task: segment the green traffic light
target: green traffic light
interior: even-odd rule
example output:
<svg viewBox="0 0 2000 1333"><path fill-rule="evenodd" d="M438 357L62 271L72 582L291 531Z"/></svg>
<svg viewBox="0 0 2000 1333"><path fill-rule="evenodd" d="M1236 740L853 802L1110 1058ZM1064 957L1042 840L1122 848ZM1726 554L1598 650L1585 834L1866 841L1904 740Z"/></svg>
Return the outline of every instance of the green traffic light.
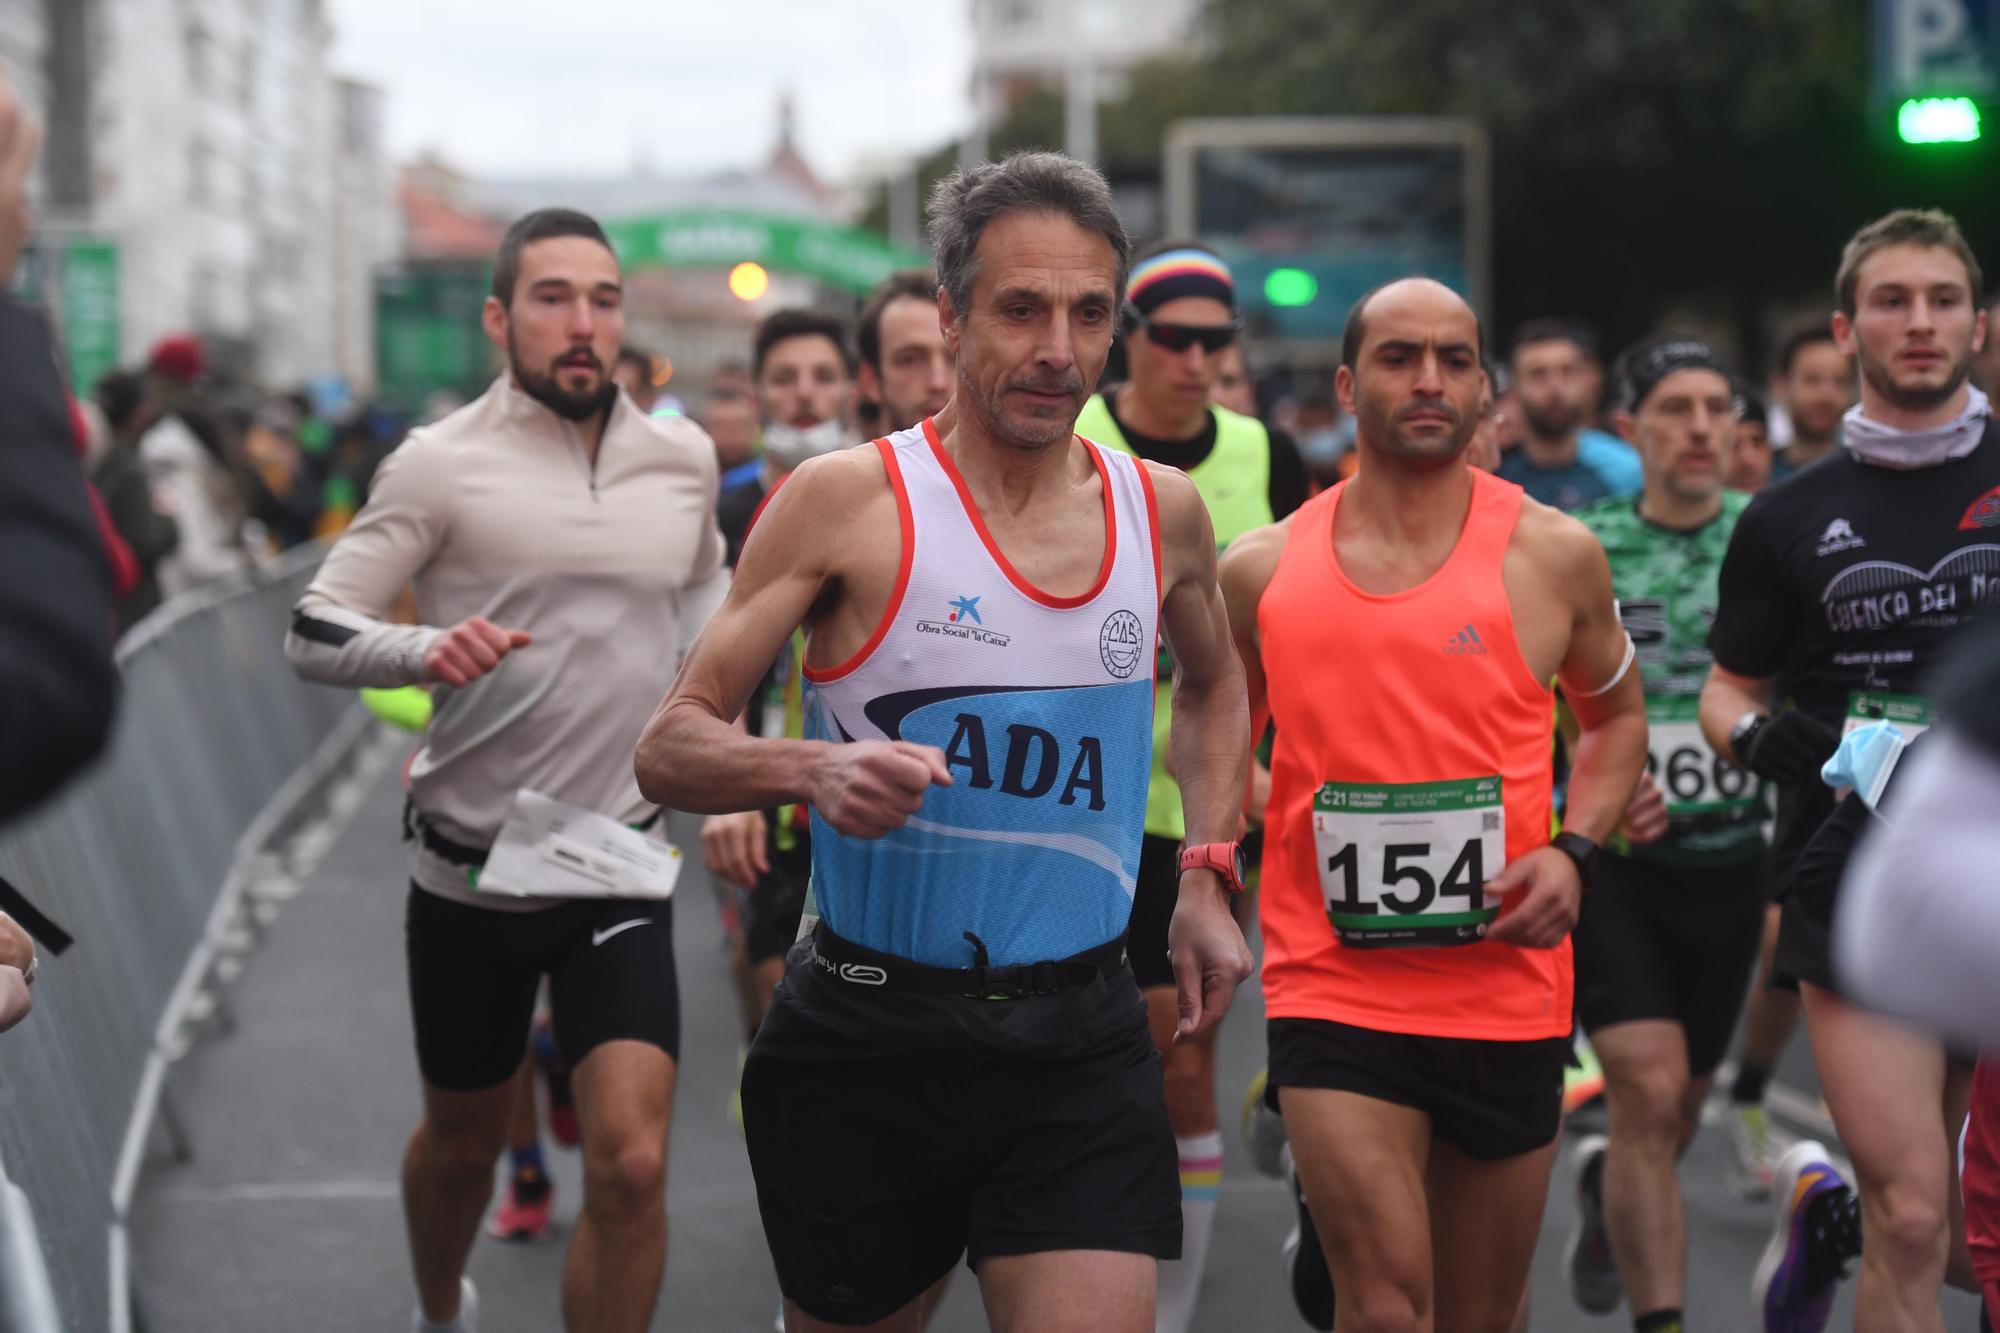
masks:
<svg viewBox="0 0 2000 1333"><path fill-rule="evenodd" d="M1301 269L1285 267L1272 270L1265 278L1264 293L1269 304L1279 307L1298 307L1310 304L1318 294L1317 279L1309 272Z"/></svg>
<svg viewBox="0 0 2000 1333"><path fill-rule="evenodd" d="M1911 144L1965 143L1979 140L1983 134L1979 106L1969 97L1930 97L1908 99L1901 104L1897 114L1898 133L1903 142Z"/></svg>

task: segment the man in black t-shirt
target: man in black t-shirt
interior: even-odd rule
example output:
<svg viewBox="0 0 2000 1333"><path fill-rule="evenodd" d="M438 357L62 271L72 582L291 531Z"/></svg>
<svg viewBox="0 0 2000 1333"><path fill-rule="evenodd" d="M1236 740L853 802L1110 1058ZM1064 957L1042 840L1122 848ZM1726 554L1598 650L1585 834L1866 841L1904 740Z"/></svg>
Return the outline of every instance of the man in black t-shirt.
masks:
<svg viewBox="0 0 2000 1333"><path fill-rule="evenodd" d="M1710 639L1715 664L1701 700L1701 724L1716 750L1780 786L1777 873L1789 885L1777 955L1778 976L1798 981L1826 1100L1858 1174L1860 1205L1818 1144L1797 1144L1779 1164L1774 1183L1780 1226L1758 1271L1756 1297L1768 1329L1824 1326L1838 1275L1870 1236L1855 1303L1857 1327L1936 1326L1938 1285L1946 1260L1952 1153L1967 1082L1937 1042L1864 1013L1838 996L1827 953L1839 878L1814 875L1809 892L1793 873L1798 854L1834 807L1818 772L1847 727L1884 716L1913 733L1930 724L1931 704L1919 694L1928 669L1959 626L2000 599L2000 441L1983 394L1966 384L1970 363L1986 337L1979 266L1951 218L1905 209L1862 229L1846 247L1836 284L1835 337L1861 370L1862 401L1845 419L1841 450L1759 493L1737 524L1722 570L1718 611Z"/></svg>

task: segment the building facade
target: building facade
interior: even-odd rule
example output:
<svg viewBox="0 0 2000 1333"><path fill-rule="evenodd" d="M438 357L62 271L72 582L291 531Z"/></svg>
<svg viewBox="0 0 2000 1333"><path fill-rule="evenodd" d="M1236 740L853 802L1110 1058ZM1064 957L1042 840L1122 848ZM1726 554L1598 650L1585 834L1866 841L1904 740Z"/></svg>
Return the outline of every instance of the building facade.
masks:
<svg viewBox="0 0 2000 1333"><path fill-rule="evenodd" d="M1145 60L1190 50L1199 0L972 0L974 100L980 126L992 126L1028 91L1038 86L1059 86L1077 79L1080 65L1099 99L1118 96L1129 69Z"/></svg>
<svg viewBox="0 0 2000 1333"><path fill-rule="evenodd" d="M55 248L82 236L116 247L120 359L133 364L163 335L188 329L202 335L217 367L275 387L336 375L363 389L372 380L370 268L396 252L396 215L381 129L380 94L330 73L331 29L322 0L0 0L0 47L32 108L49 126L37 239Z"/></svg>

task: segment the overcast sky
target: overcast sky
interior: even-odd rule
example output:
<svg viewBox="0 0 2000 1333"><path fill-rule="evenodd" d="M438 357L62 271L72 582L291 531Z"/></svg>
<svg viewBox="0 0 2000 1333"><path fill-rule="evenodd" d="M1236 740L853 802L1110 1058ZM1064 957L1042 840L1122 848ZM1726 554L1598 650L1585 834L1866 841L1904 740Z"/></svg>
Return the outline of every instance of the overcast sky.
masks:
<svg viewBox="0 0 2000 1333"><path fill-rule="evenodd" d="M385 88L390 149L398 162L430 148L474 175L553 174L599 175L629 170L642 156L666 174L759 163L775 141L779 91L795 93L800 149L824 178L844 181L867 155L930 149L960 135L970 120L969 0L330 0L337 70Z"/></svg>

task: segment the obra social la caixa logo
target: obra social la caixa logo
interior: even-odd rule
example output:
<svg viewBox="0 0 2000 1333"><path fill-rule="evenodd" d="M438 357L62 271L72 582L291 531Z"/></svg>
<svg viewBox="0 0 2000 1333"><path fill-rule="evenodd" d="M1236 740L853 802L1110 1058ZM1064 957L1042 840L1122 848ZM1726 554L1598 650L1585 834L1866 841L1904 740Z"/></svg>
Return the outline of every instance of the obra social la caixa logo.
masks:
<svg viewBox="0 0 2000 1333"><path fill-rule="evenodd" d="M918 632L983 644L988 646L1007 648L1011 636L987 629L979 608L980 595L954 597L948 604L949 610L944 620L919 619L914 624Z"/></svg>
<svg viewBox="0 0 2000 1333"><path fill-rule="evenodd" d="M1110 613L1100 631L1100 657L1107 671L1117 679L1126 679L1132 676L1143 654L1144 646L1143 626L1136 614L1122 609Z"/></svg>

